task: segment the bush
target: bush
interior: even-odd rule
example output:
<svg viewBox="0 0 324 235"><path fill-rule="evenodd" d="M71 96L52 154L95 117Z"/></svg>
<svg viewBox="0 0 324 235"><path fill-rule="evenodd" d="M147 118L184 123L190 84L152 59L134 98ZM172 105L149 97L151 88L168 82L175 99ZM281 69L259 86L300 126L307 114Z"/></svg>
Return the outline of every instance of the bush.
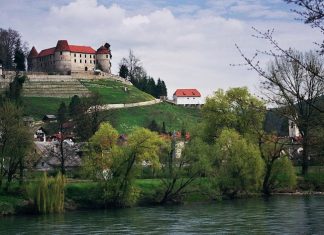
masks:
<svg viewBox="0 0 324 235"><path fill-rule="evenodd" d="M34 201L34 205L35 205L38 212L43 214L57 212L63 212L64 208L64 194L65 178L59 173L55 178L51 177L48 178L45 172L43 176L39 182L29 185L27 190L29 198Z"/></svg>
<svg viewBox="0 0 324 235"><path fill-rule="evenodd" d="M261 187L264 164L259 152L257 146L249 143L234 130L228 129L222 130L222 132L216 142L216 153L217 157L216 164L217 165L216 176L218 177L219 187L222 193L231 197L235 197L239 193L255 192Z"/></svg>
<svg viewBox="0 0 324 235"><path fill-rule="evenodd" d="M291 160L287 157L283 157L275 161L271 174L270 181L272 189L286 189L291 190L295 188L297 183L297 177L296 172Z"/></svg>

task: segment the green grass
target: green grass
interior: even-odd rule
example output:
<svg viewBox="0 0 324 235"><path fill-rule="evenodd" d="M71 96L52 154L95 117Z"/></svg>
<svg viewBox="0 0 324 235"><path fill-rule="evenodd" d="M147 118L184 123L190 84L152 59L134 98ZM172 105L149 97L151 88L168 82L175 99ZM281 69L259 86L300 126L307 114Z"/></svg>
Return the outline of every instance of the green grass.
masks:
<svg viewBox="0 0 324 235"><path fill-rule="evenodd" d="M68 105L70 101L70 99L66 98L44 97L23 97L23 99L24 115L29 116L31 116L37 119L42 119L42 117L46 114L52 114L56 115L58 109L61 103L61 102L65 102L66 105Z"/></svg>
<svg viewBox="0 0 324 235"><path fill-rule="evenodd" d="M97 92L101 96L102 102L106 104L129 103L133 103L146 101L153 100L154 97L146 93L141 91L133 86L123 84L120 82L108 80L98 80L94 81L88 80L81 80L81 83L85 86L92 92ZM128 93L123 89L126 87L128 88Z"/></svg>
<svg viewBox="0 0 324 235"><path fill-rule="evenodd" d="M147 127L153 119L161 126L164 121L165 123L167 131L181 130L182 126L183 128L188 129L198 123L201 119L201 112L199 109L191 108L186 108L181 106L177 106L166 103L162 103L153 105L150 106L138 107L123 109L119 109L102 112L102 119L108 121L121 133L127 133L131 131L134 127Z"/></svg>

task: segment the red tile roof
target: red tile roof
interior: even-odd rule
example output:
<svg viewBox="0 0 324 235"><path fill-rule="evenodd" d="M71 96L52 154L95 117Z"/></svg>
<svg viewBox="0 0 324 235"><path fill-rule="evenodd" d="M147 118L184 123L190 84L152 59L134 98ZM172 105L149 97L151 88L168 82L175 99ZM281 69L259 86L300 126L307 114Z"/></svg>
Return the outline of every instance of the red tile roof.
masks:
<svg viewBox="0 0 324 235"><path fill-rule="evenodd" d="M69 45L67 41L68 40L58 40L55 50L56 51L70 51Z"/></svg>
<svg viewBox="0 0 324 235"><path fill-rule="evenodd" d="M38 57L41 57L50 55L54 54L55 50L55 47L51 48L50 48L42 50L38 55Z"/></svg>
<svg viewBox="0 0 324 235"><path fill-rule="evenodd" d="M201 96L200 92L196 89L177 89L174 94L175 95L178 97L201 97Z"/></svg>
<svg viewBox="0 0 324 235"><path fill-rule="evenodd" d="M97 52L94 49L88 46L83 46L73 45L69 45L70 51L72 52L81 53L94 54Z"/></svg>
<svg viewBox="0 0 324 235"><path fill-rule="evenodd" d="M33 46L28 56L28 58L33 58L38 56L38 53L34 46Z"/></svg>
<svg viewBox="0 0 324 235"><path fill-rule="evenodd" d="M109 50L104 46L101 46L101 47L97 49L97 54L110 54Z"/></svg>

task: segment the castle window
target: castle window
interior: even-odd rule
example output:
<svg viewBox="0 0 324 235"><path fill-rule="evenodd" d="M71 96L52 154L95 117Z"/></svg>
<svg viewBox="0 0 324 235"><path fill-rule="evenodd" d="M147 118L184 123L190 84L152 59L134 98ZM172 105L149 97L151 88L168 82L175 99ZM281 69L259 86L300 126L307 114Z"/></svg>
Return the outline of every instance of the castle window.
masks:
<svg viewBox="0 0 324 235"><path fill-rule="evenodd" d="M75 64L76 63L76 59L74 59Z"/></svg>
<svg viewBox="0 0 324 235"><path fill-rule="evenodd" d="M81 55L80 53L80 57L81 59Z"/></svg>
<svg viewBox="0 0 324 235"><path fill-rule="evenodd" d="M94 64L96 64L96 61L94 59Z"/></svg>
<svg viewBox="0 0 324 235"><path fill-rule="evenodd" d="M95 54L94 57L95 58L96 58Z"/></svg>
<svg viewBox="0 0 324 235"><path fill-rule="evenodd" d="M90 60L90 63L92 63L92 60Z"/></svg>
<svg viewBox="0 0 324 235"><path fill-rule="evenodd" d="M86 59L85 62L86 63L87 63Z"/></svg>
<svg viewBox="0 0 324 235"><path fill-rule="evenodd" d="M82 60L80 58L80 63L82 63Z"/></svg>
<svg viewBox="0 0 324 235"><path fill-rule="evenodd" d="M62 51L61 50L60 55L62 55Z"/></svg>
<svg viewBox="0 0 324 235"><path fill-rule="evenodd" d="M92 58L92 55L90 55L90 58Z"/></svg>
<svg viewBox="0 0 324 235"><path fill-rule="evenodd" d="M76 57L76 54L74 54L74 57Z"/></svg>
<svg viewBox="0 0 324 235"><path fill-rule="evenodd" d="M108 55L106 55L106 58L108 58Z"/></svg>
<svg viewBox="0 0 324 235"><path fill-rule="evenodd" d="M86 54L84 56L86 59Z"/></svg>

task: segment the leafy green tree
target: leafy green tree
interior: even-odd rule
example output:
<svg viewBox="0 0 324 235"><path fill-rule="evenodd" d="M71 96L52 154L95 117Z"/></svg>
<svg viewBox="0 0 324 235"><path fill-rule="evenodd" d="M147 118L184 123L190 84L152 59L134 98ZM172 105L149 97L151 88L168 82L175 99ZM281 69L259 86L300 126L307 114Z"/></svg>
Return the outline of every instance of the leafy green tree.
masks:
<svg viewBox="0 0 324 235"><path fill-rule="evenodd" d="M19 71L25 71L26 69L25 62L26 58L25 55L20 46L20 40L18 44L16 47L14 59L14 63L16 64L16 70Z"/></svg>
<svg viewBox="0 0 324 235"><path fill-rule="evenodd" d="M160 127L156 121L154 120L153 119L149 125L148 124L148 129L155 132L160 132Z"/></svg>
<svg viewBox="0 0 324 235"><path fill-rule="evenodd" d="M238 194L252 191L256 191L261 188L264 165L257 146L248 142L236 131L232 129L224 129L220 134L219 138L216 140L215 149L215 158L214 160L215 170L214 174L219 182L219 187L222 193L230 197L234 197Z"/></svg>
<svg viewBox="0 0 324 235"><path fill-rule="evenodd" d="M76 117L80 114L81 110L81 106L80 108L81 102L81 98L80 100L79 96L75 95L71 98L71 100L69 104L69 114L72 118Z"/></svg>
<svg viewBox="0 0 324 235"><path fill-rule="evenodd" d="M99 129L90 140L89 153L85 166L90 166L89 169L92 169L97 166L101 167L104 166L104 169L95 171L91 170L92 174L98 175L102 175L101 180L103 183L103 197L108 205L120 207L129 206L135 203L139 195L139 191L134 184L134 180L139 174L143 164L150 164L154 170L155 169L160 167L159 158L159 153L164 141L155 133L143 128L136 128L128 137L126 145L116 145L118 131L112 128L110 124L102 124ZM98 162L102 164L97 164Z"/></svg>
<svg viewBox="0 0 324 235"><path fill-rule="evenodd" d="M5 189L8 190L14 176L18 170L23 168L26 156L32 151L33 144L32 136L27 126L26 128L23 123L21 110L14 104L9 102L4 102L0 108L0 131L1 135L0 142L0 178L0 184L1 186L4 177L8 177L7 178ZM22 178L23 171L21 170L20 173Z"/></svg>
<svg viewBox="0 0 324 235"><path fill-rule="evenodd" d="M221 89L215 92L214 96L206 98L206 102L202 110L205 126L206 140L211 143L219 136L223 128L230 128L234 129L242 135L246 137L254 136L255 130L261 130L263 126L264 114L265 107L263 102L248 92L247 88L243 87L244 88L232 88L225 92Z"/></svg>
<svg viewBox="0 0 324 235"><path fill-rule="evenodd" d="M205 176L210 169L210 165L211 167L209 156L210 147L199 138L194 138L186 145L180 157L176 157L175 150L176 152L176 141L174 138L171 143L171 151L163 157L161 158L162 168L162 175L161 179L163 186L160 191L159 203L164 204L170 202L181 202L186 195L192 191L191 187L193 183L203 176Z"/></svg>
<svg viewBox="0 0 324 235"><path fill-rule="evenodd" d="M121 64L119 68L119 76L125 78L125 80L128 76L128 69L126 65L125 64Z"/></svg>
<svg viewBox="0 0 324 235"><path fill-rule="evenodd" d="M16 75L13 81L11 82L10 82L8 90L6 92L6 98L7 98L12 101L16 102L17 104L21 103L21 94L23 86L23 84L26 80L28 78L24 75L22 75L16 74Z"/></svg>

